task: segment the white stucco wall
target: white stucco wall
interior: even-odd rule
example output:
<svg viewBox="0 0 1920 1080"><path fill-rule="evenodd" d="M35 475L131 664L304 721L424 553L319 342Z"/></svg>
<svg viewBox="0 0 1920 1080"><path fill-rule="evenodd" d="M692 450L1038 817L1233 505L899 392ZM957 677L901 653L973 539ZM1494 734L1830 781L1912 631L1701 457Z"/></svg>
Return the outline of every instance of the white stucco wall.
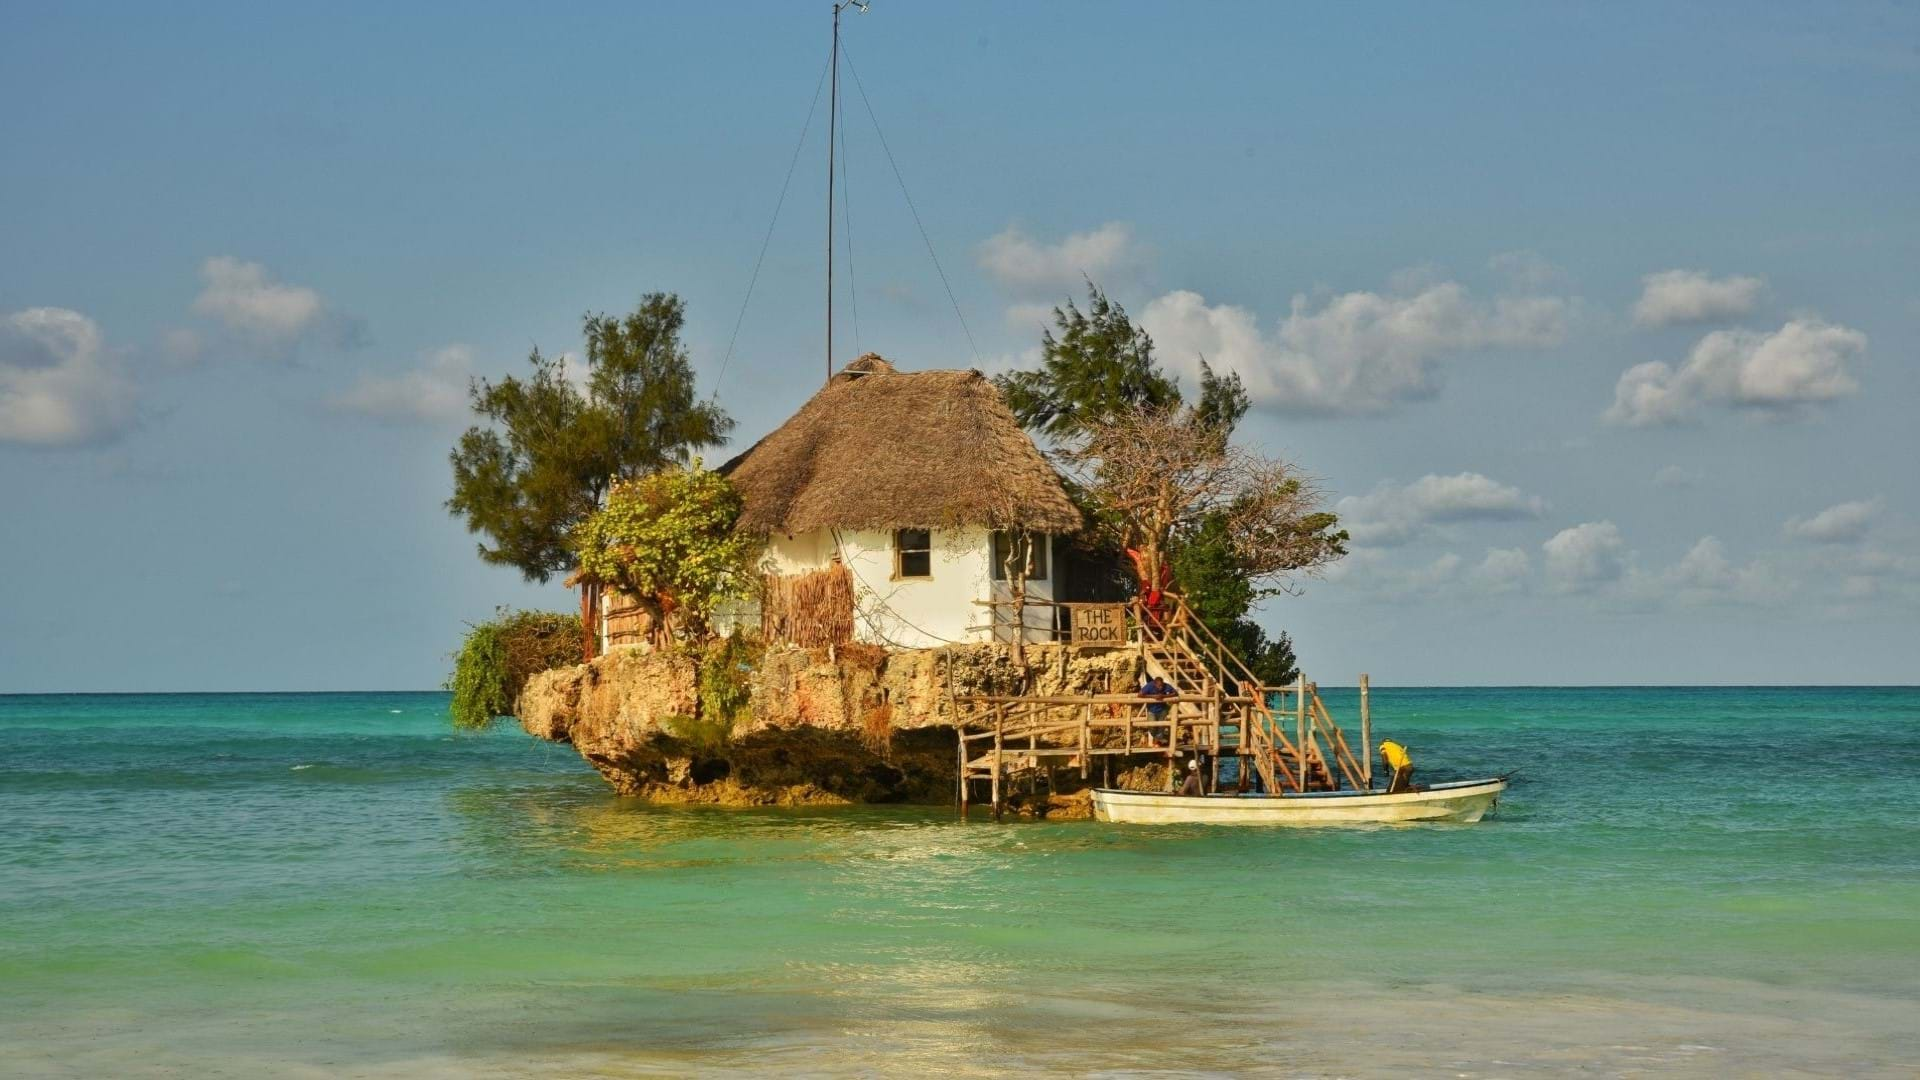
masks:
<svg viewBox="0 0 1920 1080"><path fill-rule="evenodd" d="M837 552L854 579L856 640L900 648L933 648L944 644L1011 640L1005 626L996 633L992 624L994 609L975 601L1011 599L1009 582L991 580L991 531L980 527L931 530L931 577L896 578L892 531L821 529L791 537L772 535L762 565L769 572L792 576L830 567ZM750 601L722 606L715 614L715 628L722 633L759 629L759 607ZM1029 605L1024 614L1028 642L1052 640L1053 608ZM1032 600L1051 600L1056 571L1050 547L1047 579L1027 582L1027 597ZM1000 619L1010 618L1010 610L1002 609Z"/></svg>
<svg viewBox="0 0 1920 1080"><path fill-rule="evenodd" d="M895 558L892 532L841 529L838 534L840 554L855 581L855 634L858 639L897 647L922 648L982 639L971 629L975 623L985 626L987 609L972 602L986 597L987 558L984 552L986 532L976 529L936 529L931 531L930 578L899 578L894 575Z"/></svg>
<svg viewBox="0 0 1920 1080"><path fill-rule="evenodd" d="M1009 597L1007 583L990 581L990 532L982 527L931 530L931 577L896 578L892 531L872 530L819 530L791 537L771 536L764 565L771 573L803 574L828 567L837 553L855 580L855 639L894 647L928 648L950 643L980 642L992 639L992 609L975 601ZM1052 608L1028 608L1025 619L1028 641L1051 640ZM716 621L723 632L735 621L744 628L758 626L758 611L745 608L720 614ZM1052 595L1050 579L1028 582L1028 597L1047 601ZM1010 636L1004 631L997 636L1004 641Z"/></svg>

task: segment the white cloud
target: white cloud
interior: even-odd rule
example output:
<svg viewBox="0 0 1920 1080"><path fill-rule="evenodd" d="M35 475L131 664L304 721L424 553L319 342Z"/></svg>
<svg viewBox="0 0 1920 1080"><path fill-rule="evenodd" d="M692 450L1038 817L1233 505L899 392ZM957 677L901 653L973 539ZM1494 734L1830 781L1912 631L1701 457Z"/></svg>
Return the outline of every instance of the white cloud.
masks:
<svg viewBox="0 0 1920 1080"><path fill-rule="evenodd" d="M1699 483L1701 479L1698 474L1677 465L1669 465L1662 468L1655 473L1652 480L1653 486L1670 489L1681 489L1693 487Z"/></svg>
<svg viewBox="0 0 1920 1080"><path fill-rule="evenodd" d="M1431 398L1441 386L1435 358L1446 353L1489 348L1549 347L1565 339L1568 305L1561 297L1505 296L1478 302L1458 283L1440 282L1411 293L1348 292L1317 302L1300 295L1270 337L1262 332L1253 313L1230 304L1209 305L1199 293L1178 290L1151 301L1140 314L1139 323L1155 337L1159 353L1175 368L1194 375L1203 357L1218 370L1238 372L1255 404L1288 412L1348 414L1382 412L1401 402Z"/></svg>
<svg viewBox="0 0 1920 1080"><path fill-rule="evenodd" d="M1451 476L1429 475L1407 487L1406 493L1431 521L1453 521L1483 518L1510 519L1538 516L1547 506L1540 497L1524 495L1518 488L1498 483L1479 473L1464 472Z"/></svg>
<svg viewBox="0 0 1920 1080"><path fill-rule="evenodd" d="M1015 224L981 243L977 252L979 264L999 283L1015 291L1040 291L1077 290L1084 278L1100 283L1114 274L1134 271L1145 260L1146 252L1134 240L1130 224L1110 221L1090 231L1071 234L1053 245L1035 239Z"/></svg>
<svg viewBox="0 0 1920 1080"><path fill-rule="evenodd" d="M1035 345L1016 352L1006 352L982 356L976 359L976 368L986 375L996 377L1013 371L1038 369L1043 360L1043 353L1040 346Z"/></svg>
<svg viewBox="0 0 1920 1080"><path fill-rule="evenodd" d="M1903 550L1890 550L1863 543L1826 545L1812 553L1811 563L1841 578L1840 592L1842 600L1859 601L1882 599L1920 605L1920 556L1911 553L1913 536L1909 535L1899 539L1910 546Z"/></svg>
<svg viewBox="0 0 1920 1080"><path fill-rule="evenodd" d="M1346 555L1325 568L1322 577L1330 583L1363 582L1386 566L1387 553L1376 547L1355 547Z"/></svg>
<svg viewBox="0 0 1920 1080"><path fill-rule="evenodd" d="M1452 581L1458 576L1463 560L1456 554L1448 552L1439 556L1431 563L1414 571L1409 578L1409 583L1416 588L1436 588Z"/></svg>
<svg viewBox="0 0 1920 1080"><path fill-rule="evenodd" d="M16 312L0 319L0 441L42 446L67 446L108 440L124 432L135 420L136 390L131 380L107 354L97 324L80 313L63 308L41 307Z"/></svg>
<svg viewBox="0 0 1920 1080"><path fill-rule="evenodd" d="M1618 379L1614 403L1603 415L1608 422L1628 426L1651 426L1685 421L1706 404L1722 404L1765 411L1776 416L1790 416L1808 404L1833 400L1857 392L1858 384L1849 370L1849 362L1864 353L1868 338L1858 331L1813 319L1795 319L1770 335L1746 330L1719 330L1702 337L1678 370L1663 362L1642 363L1629 369Z"/></svg>
<svg viewBox="0 0 1920 1080"><path fill-rule="evenodd" d="M1357 545L1392 546L1409 542L1433 524L1477 520L1511 520L1536 517L1547 508L1544 500L1474 472L1464 472L1450 476L1430 474L1406 486L1383 484L1367 495L1339 499L1334 509Z"/></svg>
<svg viewBox="0 0 1920 1080"><path fill-rule="evenodd" d="M1695 605L1734 603L1761 604L1784 598L1795 585L1766 562L1756 558L1743 565L1733 564L1724 546L1715 536L1701 538L1674 564L1652 575L1629 570L1626 593L1648 608L1673 603Z"/></svg>
<svg viewBox="0 0 1920 1080"><path fill-rule="evenodd" d="M1561 531L1543 544L1546 578L1554 590L1562 592L1586 592L1620 579L1626 573L1628 552L1619 529L1610 521L1583 523Z"/></svg>
<svg viewBox="0 0 1920 1080"><path fill-rule="evenodd" d="M216 318L231 329L270 340L288 340L298 337L318 319L325 307L319 293L311 288L273 282L262 264L246 262L230 256L218 256L206 260L200 271L206 286L193 303L194 312Z"/></svg>
<svg viewBox="0 0 1920 1080"><path fill-rule="evenodd" d="M1793 517L1785 523L1784 531L1791 538L1822 544L1854 543L1864 539L1868 531L1884 510L1884 499L1876 497L1872 499L1844 502L1833 505L1808 518Z"/></svg>
<svg viewBox="0 0 1920 1080"><path fill-rule="evenodd" d="M1501 549L1488 549L1483 560L1471 573L1471 579L1485 591L1495 593L1520 591L1525 588L1526 581L1531 571L1531 560L1525 549L1515 548Z"/></svg>
<svg viewBox="0 0 1920 1080"><path fill-rule="evenodd" d="M386 420L435 423L464 416L468 401L468 385L472 372L472 351L468 346L455 344L436 350L426 357L420 366L401 375L388 377L363 374L352 388L328 401L333 408Z"/></svg>
<svg viewBox="0 0 1920 1080"><path fill-rule="evenodd" d="M342 348L357 345L364 334L358 322L329 308L319 292L309 287L275 281L265 266L230 256L218 256L205 260L200 272L205 286L192 304L193 312L213 319L252 346L286 347L313 337Z"/></svg>
<svg viewBox="0 0 1920 1080"><path fill-rule="evenodd" d="M1324 576L1326 580L1352 590L1349 594L1357 599L1403 601L1418 597L1431 597L1453 587L1461 577L1463 561L1457 554L1446 551L1428 563L1412 566L1396 565L1379 549L1364 548L1356 550L1332 565Z"/></svg>
<svg viewBox="0 0 1920 1080"><path fill-rule="evenodd" d="M1651 573L1640 568L1618 529L1609 521L1583 523L1558 533L1544 544L1544 581L1549 593L1590 600L1613 610L1646 614L1676 606L1777 605L1792 598L1801 586L1793 575L1806 561L1763 556L1736 564L1717 537L1702 537L1674 563ZM1428 563L1396 560L1386 548L1360 548L1340 564L1341 573L1328 575L1358 600L1396 603L1442 597L1458 602L1531 592L1535 583L1533 560L1526 549L1489 547L1477 565L1449 552ZM1903 566L1865 557L1864 550L1849 549L1847 559L1834 562L1835 576L1850 575L1846 584L1830 587L1829 592L1848 590L1853 599L1900 594L1906 577L1920 578L1920 559Z"/></svg>
<svg viewBox="0 0 1920 1080"><path fill-rule="evenodd" d="M1735 573L1722 544L1716 537L1708 536L1701 539L1676 563L1664 575L1670 582L1682 587L1712 590L1729 588L1735 582Z"/></svg>
<svg viewBox="0 0 1920 1080"><path fill-rule="evenodd" d="M1656 327L1692 322L1710 321L1745 315L1752 311L1764 287L1764 281L1760 277L1734 276L1716 279L1701 271L1674 269L1645 275L1642 280L1643 290L1632 312L1634 324L1645 327Z"/></svg>

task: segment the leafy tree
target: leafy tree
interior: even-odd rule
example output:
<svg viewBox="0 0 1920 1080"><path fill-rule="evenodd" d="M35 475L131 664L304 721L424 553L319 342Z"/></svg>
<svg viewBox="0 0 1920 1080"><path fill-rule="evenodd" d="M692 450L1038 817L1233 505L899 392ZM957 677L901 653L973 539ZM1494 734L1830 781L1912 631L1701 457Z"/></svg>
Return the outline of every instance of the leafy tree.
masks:
<svg viewBox="0 0 1920 1080"><path fill-rule="evenodd" d="M1012 412L1022 425L1064 445L1087 434L1091 426L1137 411L1178 408L1184 401L1177 382L1159 367L1151 336L1133 324L1121 305L1110 300L1097 285L1088 282L1088 308L1084 313L1071 299L1053 311L1055 328L1043 331L1041 367L1037 370L1008 372L995 380ZM1201 357L1200 394L1193 415L1196 421L1229 436L1251 406L1238 373L1217 374Z"/></svg>
<svg viewBox="0 0 1920 1080"><path fill-rule="evenodd" d="M697 459L689 468L669 468L635 480L622 481L608 493L603 507L589 516L575 532L574 549L582 573L592 580L615 588L639 600L653 615L657 643L665 644L676 625L696 639L705 637L714 607L722 601L750 594L761 541L734 528L742 507L741 497L725 477L701 467Z"/></svg>
<svg viewBox="0 0 1920 1080"><path fill-rule="evenodd" d="M1244 616L1261 596L1261 592L1243 571L1235 554L1223 518L1216 516L1206 519L1171 555L1171 569L1175 586L1198 617L1209 626L1217 630Z"/></svg>
<svg viewBox="0 0 1920 1080"><path fill-rule="evenodd" d="M1238 372L1218 375L1202 357L1200 363L1200 396L1193 409L1192 418L1197 425L1218 433L1223 438L1229 438L1249 410L1251 403Z"/></svg>
<svg viewBox="0 0 1920 1080"><path fill-rule="evenodd" d="M1024 426L1063 443L1084 434L1088 424L1136 409L1169 407L1181 401L1177 383L1160 370L1154 358L1151 336L1133 325L1123 309L1089 281L1088 309L1084 312L1070 299L1053 313L1058 335L1052 330L1043 331L1041 367L1036 371L1018 371L999 376L997 383L1011 410Z"/></svg>
<svg viewBox="0 0 1920 1080"><path fill-rule="evenodd" d="M570 538L614 483L686 462L694 451L723 444L733 423L714 403L698 401L691 363L681 339L685 304L672 294L650 293L626 316L589 315L584 318L585 366L584 391L569 376L564 358L547 358L536 348L529 357L531 372L523 378L477 379L470 388L471 406L484 422L465 431L451 454L455 490L445 506L484 538L478 553L488 563L517 567L529 581L544 581L575 566Z"/></svg>
<svg viewBox="0 0 1920 1080"><path fill-rule="evenodd" d="M1287 634L1271 640L1247 615L1258 601L1285 590L1288 576L1343 556L1346 538L1333 514L1318 510L1316 493L1292 467L1233 447L1232 435L1252 404L1238 373L1218 373L1201 357L1197 394L1191 405L1154 356L1153 341L1091 281L1086 312L1070 301L1054 312L1055 328L1044 333L1040 368L1001 376L997 382L1016 418L1063 449L1059 456L1078 474L1069 477L1069 491L1094 527L1070 543L1078 576L1096 570L1101 593L1112 590L1108 577L1139 582L1138 575L1118 569L1126 547L1143 548L1153 576L1163 560L1194 612L1271 685L1292 679L1295 659ZM1124 474L1128 491L1115 487Z"/></svg>
<svg viewBox="0 0 1920 1080"><path fill-rule="evenodd" d="M1261 626L1248 617L1255 602L1278 591L1257 588L1241 567L1233 552L1225 521L1211 517L1172 551L1171 566L1175 586L1201 621L1219 635L1225 645L1246 662L1250 670L1265 685L1282 685L1292 682L1299 671L1291 641L1285 631L1271 640Z"/></svg>
<svg viewBox="0 0 1920 1080"><path fill-rule="evenodd" d="M1223 635L1223 639L1247 664L1251 672L1266 686L1282 686L1293 683L1299 675L1296 653L1289 634L1283 631L1271 639L1258 624L1243 618L1229 625L1227 632L1233 636Z"/></svg>
<svg viewBox="0 0 1920 1080"><path fill-rule="evenodd" d="M581 619L576 614L499 610L493 620L471 627L455 659L455 666L444 687L453 694L449 709L455 726L471 729L485 728L497 717L511 715L528 678L542 671L583 662Z"/></svg>
<svg viewBox="0 0 1920 1080"><path fill-rule="evenodd" d="M1138 412L1094 425L1084 440L1060 455L1095 508L1094 525L1115 534L1134 560L1142 583L1162 582L1180 548L1210 535L1219 567L1239 588L1267 593L1285 589L1292 574L1313 569L1344 555L1347 536L1332 514L1319 510L1320 492L1291 464L1234 444L1188 409Z"/></svg>

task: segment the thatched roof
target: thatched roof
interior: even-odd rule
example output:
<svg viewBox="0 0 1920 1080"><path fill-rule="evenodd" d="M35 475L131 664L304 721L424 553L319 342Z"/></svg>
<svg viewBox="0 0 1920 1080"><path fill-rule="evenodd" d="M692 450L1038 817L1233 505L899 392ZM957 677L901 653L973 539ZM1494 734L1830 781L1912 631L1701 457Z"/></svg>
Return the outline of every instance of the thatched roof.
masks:
<svg viewBox="0 0 1920 1080"><path fill-rule="evenodd" d="M745 499L742 527L793 534L823 527L882 529L951 527L969 525L1063 533L1076 532L1083 522L1057 476L1011 413L990 380L974 369L900 373L878 355L866 354L839 372L788 421L723 467Z"/></svg>

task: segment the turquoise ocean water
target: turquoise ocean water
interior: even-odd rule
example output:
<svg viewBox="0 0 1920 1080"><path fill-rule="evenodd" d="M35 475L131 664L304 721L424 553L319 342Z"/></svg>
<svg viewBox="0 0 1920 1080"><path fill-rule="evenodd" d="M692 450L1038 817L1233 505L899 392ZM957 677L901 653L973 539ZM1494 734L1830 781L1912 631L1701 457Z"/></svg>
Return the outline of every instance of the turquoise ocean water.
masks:
<svg viewBox="0 0 1920 1080"><path fill-rule="evenodd" d="M1314 831L967 822L938 807L755 811L657 809L617 799L570 749L532 741L510 726L478 737L449 731L442 694L0 697L0 1074L25 1076L890 1075L1915 1075L1920 1069L1920 689L1377 689L1377 730L1411 745L1425 779L1520 769L1524 778L1487 822L1473 826ZM1328 696L1337 716L1352 716L1352 692Z"/></svg>

